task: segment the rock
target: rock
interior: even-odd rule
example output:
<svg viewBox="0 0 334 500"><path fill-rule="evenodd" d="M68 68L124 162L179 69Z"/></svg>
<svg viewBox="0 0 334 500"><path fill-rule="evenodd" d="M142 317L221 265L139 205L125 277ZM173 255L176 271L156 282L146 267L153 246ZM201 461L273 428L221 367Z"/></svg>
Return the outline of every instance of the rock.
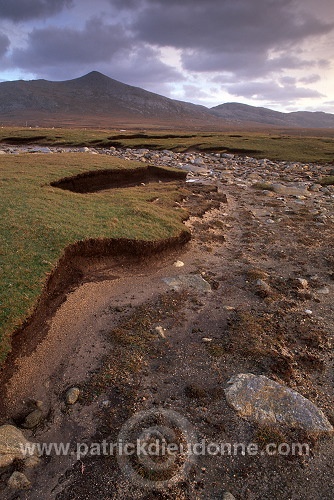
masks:
<svg viewBox="0 0 334 500"><path fill-rule="evenodd" d="M334 429L322 411L310 401L295 391L276 382L264 376L257 376L251 373L235 375L228 382L229 386L225 390L226 398L228 402L237 412L241 417L247 420L254 421L261 425L283 425L292 428L297 428L302 429L311 434L316 435L323 433L333 433Z"/></svg>
<svg viewBox="0 0 334 500"><path fill-rule="evenodd" d="M163 327L159 326L158 325L155 329L155 330L158 334L160 337L165 339L166 338Z"/></svg>
<svg viewBox="0 0 334 500"><path fill-rule="evenodd" d="M311 194L304 188L292 186L286 186L282 184L276 183L278 184L272 184L272 188L276 194L277 193L282 195L303 196Z"/></svg>
<svg viewBox="0 0 334 500"><path fill-rule="evenodd" d="M265 298L270 296L274 293L273 292L269 284L267 284L264 280L260 279L258 279L255 284L256 286L256 294L263 298Z"/></svg>
<svg viewBox="0 0 334 500"><path fill-rule="evenodd" d="M21 431L14 426L10 425L4 425L0 427L0 467L3 467L12 463L16 459L21 459L30 458L30 456L36 456L39 454L36 452L30 455L24 454L25 448L29 446L34 446L34 443L29 442L25 437Z"/></svg>
<svg viewBox="0 0 334 500"><path fill-rule="evenodd" d="M181 267L185 266L184 265L184 263L182 261L178 260L175 262L174 261L174 266L178 268Z"/></svg>
<svg viewBox="0 0 334 500"><path fill-rule="evenodd" d="M221 158L229 159L233 159L234 158L234 154L222 153L220 154Z"/></svg>
<svg viewBox="0 0 334 500"><path fill-rule="evenodd" d="M48 154L53 153L50 148L46 147L36 147L30 152L35 153L44 153Z"/></svg>
<svg viewBox="0 0 334 500"><path fill-rule="evenodd" d="M323 287L321 288L316 290L316 293L321 294L322 294L326 295L330 293L330 291L329 287Z"/></svg>
<svg viewBox="0 0 334 500"><path fill-rule="evenodd" d="M42 409L43 405L41 401L37 401L36 404L37 408L33 411L27 415L22 425L22 427L27 429L31 429L35 427L41 423L44 419L45 417L45 413Z"/></svg>
<svg viewBox="0 0 334 500"><path fill-rule="evenodd" d="M66 393L65 399L67 404L71 404L71 405L76 403L80 395L80 389L76 387L71 387Z"/></svg>
<svg viewBox="0 0 334 500"><path fill-rule="evenodd" d="M299 289L306 289L308 286L308 281L305 279L301 278L297 278L296 280L296 284Z"/></svg>
<svg viewBox="0 0 334 500"><path fill-rule="evenodd" d="M28 488L31 484L27 477L22 473L17 471L16 471L14 472L13 472L8 481L8 486L14 489L24 489Z"/></svg>
<svg viewBox="0 0 334 500"><path fill-rule="evenodd" d="M222 500L236 500L234 496L229 492L225 492L222 497Z"/></svg>
<svg viewBox="0 0 334 500"><path fill-rule="evenodd" d="M204 280L202 276L198 274L190 274L188 275L182 275L171 277L163 278L163 281L173 289L178 291L184 288L190 288L195 290L199 292L207 292L211 291L211 287L209 283L205 280Z"/></svg>
<svg viewBox="0 0 334 500"><path fill-rule="evenodd" d="M36 456L29 456L29 457L25 459L24 464L26 468L31 468L36 466L40 464L41 463L41 459Z"/></svg>

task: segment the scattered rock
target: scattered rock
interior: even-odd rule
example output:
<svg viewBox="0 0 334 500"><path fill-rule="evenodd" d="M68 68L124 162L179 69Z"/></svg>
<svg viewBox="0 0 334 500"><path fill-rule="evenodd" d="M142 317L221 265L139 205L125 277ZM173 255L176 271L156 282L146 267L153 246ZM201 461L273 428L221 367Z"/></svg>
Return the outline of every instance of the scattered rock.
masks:
<svg viewBox="0 0 334 500"><path fill-rule="evenodd" d="M16 471L14 472L13 472L8 481L8 486L14 489L24 489L28 488L31 484L31 483L28 479L23 473Z"/></svg>
<svg viewBox="0 0 334 500"><path fill-rule="evenodd" d="M212 342L214 340L211 338L203 337L202 340L203 342L208 343Z"/></svg>
<svg viewBox="0 0 334 500"><path fill-rule="evenodd" d="M184 263L182 261L178 260L175 262L174 261L174 266L178 268L183 267L184 265Z"/></svg>
<svg viewBox="0 0 334 500"><path fill-rule="evenodd" d="M28 459L31 455L27 456L24 452L24 448L28 446L33 444L28 441L20 430L14 426L10 425L4 425L0 427L0 467L5 467L3 466L9 465L16 459ZM33 455L38 456L37 452Z"/></svg>
<svg viewBox="0 0 334 500"><path fill-rule="evenodd" d="M68 404L72 405L76 403L80 395L80 389L76 387L71 387L66 393L65 399L67 404Z"/></svg>
<svg viewBox="0 0 334 500"><path fill-rule="evenodd" d="M311 434L316 435L323 433L333 433L334 429L322 411L318 408L310 401L291 389L280 384L264 376L257 376L250 373L233 376L228 382L229 386L225 389L225 393L227 401L237 412L243 419L254 421L261 425L284 425L289 427L302 429Z"/></svg>

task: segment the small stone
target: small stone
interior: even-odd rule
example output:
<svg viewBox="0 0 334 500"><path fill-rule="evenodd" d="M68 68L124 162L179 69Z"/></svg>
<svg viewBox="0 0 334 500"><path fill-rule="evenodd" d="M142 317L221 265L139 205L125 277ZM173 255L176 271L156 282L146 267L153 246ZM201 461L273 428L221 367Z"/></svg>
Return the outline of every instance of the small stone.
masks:
<svg viewBox="0 0 334 500"><path fill-rule="evenodd" d="M26 416L22 425L22 427L28 429L32 429L36 427L43 421L45 417L45 413L42 409L43 405L41 401L38 401L34 404L38 407Z"/></svg>
<svg viewBox="0 0 334 500"><path fill-rule="evenodd" d="M229 306L224 306L223 309L227 311L231 311L235 310L235 307Z"/></svg>
<svg viewBox="0 0 334 500"><path fill-rule="evenodd" d="M304 311L306 314L311 315L313 314L313 311L308 309Z"/></svg>
<svg viewBox="0 0 334 500"><path fill-rule="evenodd" d="M179 260L178 259L175 263L174 261L174 266L178 268L182 267L184 266L184 262L183 262Z"/></svg>
<svg viewBox="0 0 334 500"><path fill-rule="evenodd" d="M28 488L31 484L31 483L28 479L23 473L16 471L14 472L13 472L8 481L8 486L14 489L24 489Z"/></svg>
<svg viewBox="0 0 334 500"><path fill-rule="evenodd" d="M256 286L256 294L263 298L268 297L271 295L272 295L272 290L269 284L267 284L264 280L260 279L258 279L255 284Z"/></svg>
<svg viewBox="0 0 334 500"><path fill-rule="evenodd" d="M212 342L212 340L214 339L210 338L203 337L202 340L203 342L208 343Z"/></svg>
<svg viewBox="0 0 334 500"><path fill-rule="evenodd" d="M234 496L229 492L225 492L223 495L222 500L236 500Z"/></svg>
<svg viewBox="0 0 334 500"><path fill-rule="evenodd" d="M318 290L317 288L316 293L321 294L322 294L326 295L330 293L330 289L328 287L324 287L319 289Z"/></svg>
<svg viewBox="0 0 334 500"><path fill-rule="evenodd" d="M296 280L297 284L298 287L304 289L308 287L308 281L305 279L301 278L297 278Z"/></svg>
<svg viewBox="0 0 334 500"><path fill-rule="evenodd" d="M155 330L161 338L165 339L166 337L164 331L164 330L161 326L157 326L155 329Z"/></svg>
<svg viewBox="0 0 334 500"><path fill-rule="evenodd" d="M76 403L79 397L80 393L80 389L76 387L72 387L67 391L65 399L67 404L71 404L71 405Z"/></svg>

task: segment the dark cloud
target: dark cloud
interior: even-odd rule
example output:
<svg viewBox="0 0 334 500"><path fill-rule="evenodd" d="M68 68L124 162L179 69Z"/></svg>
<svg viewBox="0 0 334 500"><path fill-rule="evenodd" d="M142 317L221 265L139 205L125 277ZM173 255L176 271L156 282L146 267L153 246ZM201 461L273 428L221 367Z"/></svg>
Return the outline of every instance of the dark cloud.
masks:
<svg viewBox="0 0 334 500"><path fill-rule="evenodd" d="M274 81L260 82L252 81L254 82L245 82L232 86L226 88L229 94L239 97L256 100L276 102L276 103L294 101L297 99L323 97L322 94L315 90L299 87L291 83L283 85L280 85Z"/></svg>
<svg viewBox="0 0 334 500"><path fill-rule="evenodd" d="M10 41L7 35L0 33L0 57L3 57L6 53L10 46Z"/></svg>
<svg viewBox="0 0 334 500"><path fill-rule="evenodd" d="M30 20L36 18L46 18L58 13L64 9L73 5L73 0L0 0L0 19L8 19L14 21L14 22Z"/></svg>
<svg viewBox="0 0 334 500"><path fill-rule="evenodd" d="M258 71L264 74L281 68L285 58L288 63L288 53L295 48L296 44L314 36L325 34L334 28L334 24L319 19L315 16L295 10L295 0L218 0L185 0L181 1L169 0L167 6L165 0L147 0L140 3L142 7L133 18L131 28L139 39L157 46L171 46L183 51L182 62L185 69L191 71L230 71L239 74L253 74L258 66ZM281 51L281 56L276 61L271 58L272 51Z"/></svg>
<svg viewBox="0 0 334 500"><path fill-rule="evenodd" d="M178 71L159 60L159 52L151 47L137 44L133 37L121 25L105 24L99 17L88 20L82 29L77 29L51 26L41 29L34 29L28 37L27 46L23 49L17 49L13 51L12 60L17 67L35 73L40 77L53 80L69 79L88 73L93 69L109 75L115 79L138 86L142 85L154 91L168 90L168 82L180 80L182 77Z"/></svg>
<svg viewBox="0 0 334 500"><path fill-rule="evenodd" d="M41 29L35 29L29 34L27 47L23 49L18 49L13 52L13 61L21 68L32 70L56 64L77 64L84 63L94 64L104 61L109 61L116 52L125 51L131 44L131 40L127 35L122 27L118 25L105 25L101 19L95 18L88 21L83 29L79 30L68 28L57 27L53 26Z"/></svg>

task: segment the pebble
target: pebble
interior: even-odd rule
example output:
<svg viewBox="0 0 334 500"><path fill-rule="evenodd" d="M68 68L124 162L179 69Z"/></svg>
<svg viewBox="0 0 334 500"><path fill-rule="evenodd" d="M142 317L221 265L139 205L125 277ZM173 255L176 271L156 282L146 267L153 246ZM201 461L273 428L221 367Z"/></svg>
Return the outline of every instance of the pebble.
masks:
<svg viewBox="0 0 334 500"><path fill-rule="evenodd" d="M80 389L76 387L71 387L67 392L65 398L67 404L71 404L71 405L76 403L79 397L80 393Z"/></svg>
<svg viewBox="0 0 334 500"><path fill-rule="evenodd" d="M166 338L163 327L159 326L158 325L155 329L155 330L158 334L160 337L165 339Z"/></svg>
<svg viewBox="0 0 334 500"><path fill-rule="evenodd" d="M174 266L178 268L183 267L184 265L184 263L182 261L178 260L175 262L174 261Z"/></svg>
<svg viewBox="0 0 334 500"><path fill-rule="evenodd" d="M225 492L223 495L222 500L236 500L234 496L229 492Z"/></svg>

